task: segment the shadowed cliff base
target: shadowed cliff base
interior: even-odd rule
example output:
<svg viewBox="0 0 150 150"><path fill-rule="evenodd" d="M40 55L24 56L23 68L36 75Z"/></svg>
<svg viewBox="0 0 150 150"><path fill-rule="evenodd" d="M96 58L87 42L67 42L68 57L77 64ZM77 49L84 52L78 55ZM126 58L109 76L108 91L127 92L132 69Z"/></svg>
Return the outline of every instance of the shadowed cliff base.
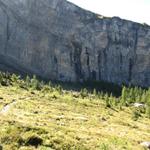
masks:
<svg viewBox="0 0 150 150"><path fill-rule="evenodd" d="M30 74L25 73L25 72L21 74L16 71L17 72L9 71L11 72L6 71L8 72L2 71L4 72L0 72L0 74L4 75L4 78L8 79L8 84L9 86L9 82L11 86L11 78L12 76L16 76L17 79L24 80L26 81L27 78L35 78L35 80L37 80L42 87L44 85L42 84L47 84L55 88L58 87L59 87L69 92L70 91L74 91L79 92L85 89L89 92L87 93L93 93L93 92L105 94L111 95L117 98L121 96L123 88L125 87L128 88L138 88L144 91L149 89L145 87L136 86L132 85L128 85L124 84L120 85L113 83L112 83L105 81L96 81L92 80L80 82L64 82L56 80L47 80L49 79L42 80L44 79L40 76L38 76ZM7 87L7 80L5 84L4 82L4 86L6 85ZM40 90L40 86L39 84L39 88Z"/></svg>

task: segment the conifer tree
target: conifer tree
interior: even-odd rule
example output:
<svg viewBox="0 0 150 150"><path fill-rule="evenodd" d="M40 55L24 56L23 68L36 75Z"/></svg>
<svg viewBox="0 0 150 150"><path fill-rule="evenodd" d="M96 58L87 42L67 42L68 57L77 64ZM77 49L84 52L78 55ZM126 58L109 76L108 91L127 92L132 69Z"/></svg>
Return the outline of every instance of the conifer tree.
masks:
<svg viewBox="0 0 150 150"><path fill-rule="evenodd" d="M97 92L95 88L94 87L93 94L95 97L97 94Z"/></svg>
<svg viewBox="0 0 150 150"><path fill-rule="evenodd" d="M121 105L125 105L127 100L127 91L126 87L123 87L122 91L121 100Z"/></svg>
<svg viewBox="0 0 150 150"><path fill-rule="evenodd" d="M31 82L30 77L27 75L25 79L25 83L27 88L30 88L31 84L30 86Z"/></svg>
<svg viewBox="0 0 150 150"><path fill-rule="evenodd" d="M39 90L39 82L36 77L35 74L31 80L31 86L33 90Z"/></svg>
<svg viewBox="0 0 150 150"><path fill-rule="evenodd" d="M106 107L110 107L109 108L111 107L110 101L110 98L109 98L108 94L105 95Z"/></svg>

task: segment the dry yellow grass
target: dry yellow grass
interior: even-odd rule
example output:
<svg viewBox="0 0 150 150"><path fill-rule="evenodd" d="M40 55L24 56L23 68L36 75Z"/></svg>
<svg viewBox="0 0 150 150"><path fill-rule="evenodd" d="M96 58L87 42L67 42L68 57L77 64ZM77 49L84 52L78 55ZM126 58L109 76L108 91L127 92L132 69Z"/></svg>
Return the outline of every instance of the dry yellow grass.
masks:
<svg viewBox="0 0 150 150"><path fill-rule="evenodd" d="M83 99L76 93L74 93L78 96L74 96L73 92L69 92L63 91L63 94L60 94L57 90L53 90L53 92L29 91L13 86L7 87L0 87L0 143L4 148L4 150L32 150L36 149L43 150L49 150L54 149L61 150L61 149L68 150L111 150L143 150L139 143L143 141L150 141L150 119L145 118L141 118L137 121L132 120L132 111L129 107L122 110L117 109L105 108L105 102L93 96L89 96ZM39 144L37 148L33 146L27 140L34 136L42 139L42 143ZM5 106L7 108L4 112Z"/></svg>

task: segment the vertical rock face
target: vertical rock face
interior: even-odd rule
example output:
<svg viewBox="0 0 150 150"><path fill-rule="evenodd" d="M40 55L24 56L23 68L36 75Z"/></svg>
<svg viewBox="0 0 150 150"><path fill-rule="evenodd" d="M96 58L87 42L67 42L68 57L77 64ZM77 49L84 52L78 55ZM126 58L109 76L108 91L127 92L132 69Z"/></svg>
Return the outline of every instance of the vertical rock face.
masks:
<svg viewBox="0 0 150 150"><path fill-rule="evenodd" d="M67 81L101 80L112 82L119 84L124 83L145 86L150 86L150 27L129 21L123 20L117 17L109 18L103 17L84 10L64 0L0 0L0 68L5 70L18 71L22 73L29 73L36 74L44 78L56 80Z"/></svg>

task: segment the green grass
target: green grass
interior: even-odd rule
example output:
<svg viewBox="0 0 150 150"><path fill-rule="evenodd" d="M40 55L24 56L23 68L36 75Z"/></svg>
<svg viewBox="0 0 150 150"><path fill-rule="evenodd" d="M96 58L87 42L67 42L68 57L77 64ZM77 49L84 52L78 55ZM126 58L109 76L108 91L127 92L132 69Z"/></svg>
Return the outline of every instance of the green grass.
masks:
<svg viewBox="0 0 150 150"><path fill-rule="evenodd" d="M50 86L42 84L42 88L37 79L32 80L33 87L29 82L14 78L13 76L13 80L8 80L6 86L0 86L0 145L2 145L5 150L36 150L34 149L43 150L143 150L145 149L138 144L143 141L150 141L150 119L143 113L141 113L137 120L135 109L131 106L124 106L120 109L119 105L114 104L114 100L119 99L112 96L104 95L106 94L98 95L94 89L93 94L84 89L83 91L66 90L58 86ZM105 101L108 97L112 107L107 107ZM10 106L6 111L2 111L6 106Z"/></svg>

